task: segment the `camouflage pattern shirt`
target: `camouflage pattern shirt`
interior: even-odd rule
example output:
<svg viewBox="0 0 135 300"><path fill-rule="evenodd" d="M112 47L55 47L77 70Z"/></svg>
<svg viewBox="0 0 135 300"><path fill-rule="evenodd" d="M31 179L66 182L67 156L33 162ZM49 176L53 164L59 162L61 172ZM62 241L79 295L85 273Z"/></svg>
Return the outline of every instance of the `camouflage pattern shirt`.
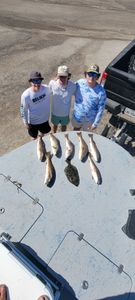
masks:
<svg viewBox="0 0 135 300"><path fill-rule="evenodd" d="M77 81L76 85L77 87L75 100L74 107L73 116L76 121L82 123L84 119L95 127L99 124L100 121L105 107L106 99L106 93L104 89L101 85L97 83L95 87L91 88L88 84L86 79L81 79Z"/></svg>

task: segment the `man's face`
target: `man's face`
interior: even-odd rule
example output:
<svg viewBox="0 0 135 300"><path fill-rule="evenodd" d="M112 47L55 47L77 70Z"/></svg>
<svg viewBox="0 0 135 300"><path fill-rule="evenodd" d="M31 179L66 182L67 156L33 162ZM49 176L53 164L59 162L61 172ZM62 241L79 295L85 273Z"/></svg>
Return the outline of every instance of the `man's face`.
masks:
<svg viewBox="0 0 135 300"><path fill-rule="evenodd" d="M60 84L62 85L66 85L68 80L68 76L58 76Z"/></svg>
<svg viewBox="0 0 135 300"><path fill-rule="evenodd" d="M88 72L86 75L86 77L88 84L90 87L94 87L96 84L98 77L97 73L92 72Z"/></svg>
<svg viewBox="0 0 135 300"><path fill-rule="evenodd" d="M41 85L42 81L41 79L34 79L32 80L31 81L31 86L33 91L36 92L39 90Z"/></svg>

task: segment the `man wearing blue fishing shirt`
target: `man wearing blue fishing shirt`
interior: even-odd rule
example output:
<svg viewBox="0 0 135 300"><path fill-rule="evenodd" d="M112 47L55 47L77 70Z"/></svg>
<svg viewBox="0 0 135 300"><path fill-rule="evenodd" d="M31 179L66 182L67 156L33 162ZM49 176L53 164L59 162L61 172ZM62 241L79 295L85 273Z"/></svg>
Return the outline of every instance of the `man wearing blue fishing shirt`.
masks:
<svg viewBox="0 0 135 300"><path fill-rule="evenodd" d="M93 64L84 72L85 78L80 79L76 82L77 88L74 106L72 120L72 125L74 130L93 130L97 127L101 120L105 106L106 100L106 93L104 89L97 81L100 77L99 66L95 64Z"/></svg>

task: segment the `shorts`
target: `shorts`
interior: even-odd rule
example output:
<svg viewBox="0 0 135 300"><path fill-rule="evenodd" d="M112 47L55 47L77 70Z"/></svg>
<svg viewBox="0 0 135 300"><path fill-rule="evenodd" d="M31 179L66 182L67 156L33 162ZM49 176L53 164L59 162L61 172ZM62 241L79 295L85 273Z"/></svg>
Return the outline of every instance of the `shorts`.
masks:
<svg viewBox="0 0 135 300"><path fill-rule="evenodd" d="M51 119L52 124L57 125L59 124L63 125L67 125L69 122L69 116L59 117L61 116L56 116L52 114Z"/></svg>
<svg viewBox="0 0 135 300"><path fill-rule="evenodd" d="M78 128L82 127L83 124L81 122L77 122L72 115L71 123L73 127L74 128Z"/></svg>
<svg viewBox="0 0 135 300"><path fill-rule="evenodd" d="M34 124L29 124L29 127L28 132L31 137L36 138L37 138L38 134L38 130L39 131L44 134L45 134L51 131L51 128L48 121L46 122L45 122L41 124L37 124L33 125Z"/></svg>
<svg viewBox="0 0 135 300"><path fill-rule="evenodd" d="M80 129L87 131L89 131L92 125L90 122L84 119L84 121L82 122L77 122L74 117L75 116L72 116L71 123L73 127L73 130L75 128L79 130Z"/></svg>

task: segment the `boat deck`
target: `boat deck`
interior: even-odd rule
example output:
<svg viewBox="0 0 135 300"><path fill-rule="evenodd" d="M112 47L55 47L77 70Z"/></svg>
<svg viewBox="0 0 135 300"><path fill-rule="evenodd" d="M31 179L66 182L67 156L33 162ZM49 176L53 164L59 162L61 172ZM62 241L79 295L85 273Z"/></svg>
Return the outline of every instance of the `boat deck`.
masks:
<svg viewBox="0 0 135 300"><path fill-rule="evenodd" d="M65 140L64 133L57 133L56 136L60 141L62 153L60 158L53 156L52 160L56 173L56 178L51 188L44 185L45 168L46 162L41 162L37 159L36 148L36 141L32 141L0 158L0 189L1 193L0 198L0 233L5 232L11 236L10 242L19 243L31 253L38 260L46 266L46 270L52 271L61 283L69 288L73 297L81 300L110 299L117 299L118 295L123 295L122 299L127 299L130 291L135 295L135 268L133 263L135 258L134 243L134 239L123 232L122 228L127 223L129 212L135 209L135 197L130 194L129 190L135 188L135 160L122 147L100 135L93 134L94 139L101 154L101 162L96 164L100 171L102 178L102 185L97 185L92 178L88 159L84 162L79 161L78 157L79 149L79 141L76 132L68 132L70 138L75 146L75 153L72 163L78 169L80 180L80 184L76 186L70 183L65 175L64 170L67 164L65 161ZM44 139L46 145L47 151L52 151L48 134ZM84 139L89 144L88 132L82 132ZM3 278L2 271L0 271L0 283L7 277ZM18 298L12 298L15 300L21 300L25 298ZM31 296L29 300L36 299ZM60 296L62 300L67 298ZM9 286L9 291L13 289Z"/></svg>

